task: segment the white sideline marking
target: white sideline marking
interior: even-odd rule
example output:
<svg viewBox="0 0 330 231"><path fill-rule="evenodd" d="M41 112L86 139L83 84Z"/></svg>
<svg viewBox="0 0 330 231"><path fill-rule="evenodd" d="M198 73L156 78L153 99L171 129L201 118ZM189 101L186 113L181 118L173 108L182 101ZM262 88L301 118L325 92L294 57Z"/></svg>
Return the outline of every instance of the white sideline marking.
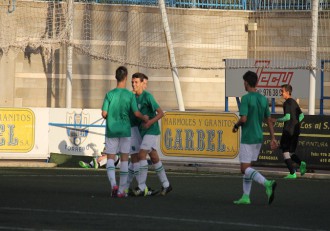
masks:
<svg viewBox="0 0 330 231"><path fill-rule="evenodd" d="M2 174L4 175L0 175L0 177L96 177L105 176L105 177L107 176L103 174L101 175L44 175L28 174L24 175L22 174L18 175L14 174Z"/></svg>
<svg viewBox="0 0 330 231"><path fill-rule="evenodd" d="M108 213L100 212L102 213L94 212L71 211L57 210L38 209L16 208L4 207L0 207L0 210L11 211L37 212L42 213L51 213L68 214L85 215L89 215L97 217L102 216L107 216L111 217L115 216L120 217L124 217L142 219L149 219L160 220L173 221L193 223L198 223L222 225L225 225L241 227L251 227L260 229L265 230L270 229L268 228L279 230L286 230L309 231L325 231L327 230L315 229L310 229L285 226L277 226L267 225L253 224L245 223L229 222L214 220L205 220L193 219L181 218L169 217L149 216L145 215L127 214L112 213Z"/></svg>
<svg viewBox="0 0 330 231"><path fill-rule="evenodd" d="M19 230L26 231L35 230L31 228L25 228L15 227L1 226L0 225L0 230Z"/></svg>
<svg viewBox="0 0 330 231"><path fill-rule="evenodd" d="M17 227L1 226L0 225L0 230L8 230L23 231L34 231L37 229L33 228L29 228ZM44 231L54 231L56 230L46 229L41 229Z"/></svg>
<svg viewBox="0 0 330 231"><path fill-rule="evenodd" d="M80 174L82 175L76 174L67 174L60 175L47 174L49 175L41 174L0 174L0 177L99 177L101 176L106 177L105 173L100 174L95 174L91 175L87 174ZM166 174L170 175L175 178L189 177L194 178L220 178L231 177L236 178L238 177L235 175L222 175L208 174L198 173L198 175L195 175L195 173L175 173L169 172ZM152 171L147 174L149 175L154 175L156 174ZM241 175L237 176L240 177L241 179Z"/></svg>
<svg viewBox="0 0 330 231"><path fill-rule="evenodd" d="M30 228L16 227L10 226L12 227L6 226L0 226L0 230L8 230L23 231L34 231L37 229L33 228L34 229ZM56 229L41 229L44 231L56 231Z"/></svg>

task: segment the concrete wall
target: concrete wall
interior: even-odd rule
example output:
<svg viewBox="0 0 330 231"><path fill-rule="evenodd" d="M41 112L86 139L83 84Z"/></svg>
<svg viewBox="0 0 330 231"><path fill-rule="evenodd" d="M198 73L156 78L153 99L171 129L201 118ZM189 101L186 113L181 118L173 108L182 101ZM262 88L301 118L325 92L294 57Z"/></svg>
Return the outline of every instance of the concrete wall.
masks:
<svg viewBox="0 0 330 231"><path fill-rule="evenodd" d="M53 60L48 64L40 54L27 51L19 53L15 58L3 56L0 63L0 107L65 107L66 81L66 48L62 48L52 53ZM273 31L267 26L267 31L270 35L269 40L273 41L272 46L282 47L282 36L298 36L302 33L308 33L310 25L308 15L296 13L281 13L281 19L275 14L265 22L263 18L259 18L247 11L195 10L185 9L182 13L187 21L198 15L202 14L211 20L215 17L227 17L232 24L230 26L236 34L232 36L241 37L240 50L236 50L238 58L254 58L255 52L267 54L267 42L254 49L253 43L255 34L245 30L245 26L249 21L253 21L258 18L258 31L257 36L261 36L267 25L272 24ZM73 60L73 90L72 107L79 108L100 108L102 104L105 93L116 86L114 71L120 64L105 60L97 60L85 55L74 53ZM225 98L225 83L224 70L199 70L187 68L179 70L182 92L186 109L203 109L223 111ZM147 69L128 65L129 73L143 72L149 76L149 90L155 97L164 110L178 109L171 71L164 69ZM286 34L277 33L279 28L285 23L289 23L293 28L296 20L306 20L306 31ZM153 8L139 7L137 13L141 11L159 15L159 9ZM181 33L188 38L190 32L180 28L175 28L171 33ZM236 108L236 102L232 98L229 105ZM292 44L306 48L309 44ZM127 11L136 10L136 7L127 7ZM75 15L76 20L81 20L82 15ZM83 28L75 27L75 34ZM101 8L95 7L96 15ZM205 24L210 23L206 20L202 20ZM229 38L224 37L220 43ZM149 26L145 25L146 31ZM326 80L330 81L329 75ZM292 56L296 57L297 53Z"/></svg>

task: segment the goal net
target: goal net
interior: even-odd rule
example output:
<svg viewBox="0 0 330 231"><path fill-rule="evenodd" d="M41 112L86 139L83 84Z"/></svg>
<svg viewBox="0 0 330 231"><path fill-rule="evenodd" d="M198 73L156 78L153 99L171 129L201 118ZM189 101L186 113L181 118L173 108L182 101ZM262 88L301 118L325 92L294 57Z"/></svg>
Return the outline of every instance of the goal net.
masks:
<svg viewBox="0 0 330 231"><path fill-rule="evenodd" d="M145 6L100 4L87 2L75 2L73 8L73 21L69 18L68 3L55 1L0 0L0 52L4 55L14 55L21 52L41 53L49 63L52 58L52 51L71 45L75 52L93 57L95 59L100 59L147 68L162 69L170 68L168 43L165 36L162 16L158 6ZM239 10L204 9L167 7L166 9L177 68L206 69L225 69L225 59L246 59L273 60L272 64L274 68L310 68L311 32L312 23L310 10L297 11L293 10L259 10L255 11ZM330 60L330 11L324 9L319 12L318 31L318 45L317 60ZM70 27L73 26L73 38L69 39ZM329 72L328 63L323 69ZM234 64L232 68L241 68ZM322 68L320 64L315 68Z"/></svg>

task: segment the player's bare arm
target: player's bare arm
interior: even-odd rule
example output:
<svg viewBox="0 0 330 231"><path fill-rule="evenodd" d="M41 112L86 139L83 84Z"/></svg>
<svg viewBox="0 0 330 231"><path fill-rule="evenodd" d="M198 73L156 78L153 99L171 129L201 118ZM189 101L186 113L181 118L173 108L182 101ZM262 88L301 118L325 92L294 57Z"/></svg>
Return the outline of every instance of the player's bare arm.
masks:
<svg viewBox="0 0 330 231"><path fill-rule="evenodd" d="M274 124L272 119L273 118L269 117L266 119L268 126L269 130L271 139L270 146L272 150L276 149L278 146L277 140L276 140L274 132L273 124Z"/></svg>
<svg viewBox="0 0 330 231"><path fill-rule="evenodd" d="M147 122L149 121L149 117L147 115L143 115L140 111L136 111L135 113L134 111L134 115L138 118L142 120L142 121L146 123Z"/></svg>
<svg viewBox="0 0 330 231"><path fill-rule="evenodd" d="M102 111L102 116L105 120L107 117L107 111Z"/></svg>
<svg viewBox="0 0 330 231"><path fill-rule="evenodd" d="M159 120L164 116L164 114L163 110L159 107L156 111L157 113L155 117L151 119L146 123L145 122L144 126L146 129L150 127L153 124Z"/></svg>

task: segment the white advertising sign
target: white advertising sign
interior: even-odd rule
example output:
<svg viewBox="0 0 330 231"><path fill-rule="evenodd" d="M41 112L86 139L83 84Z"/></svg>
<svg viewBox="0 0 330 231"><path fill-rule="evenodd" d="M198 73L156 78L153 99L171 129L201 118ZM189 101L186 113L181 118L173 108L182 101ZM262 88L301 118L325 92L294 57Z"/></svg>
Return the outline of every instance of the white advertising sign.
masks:
<svg viewBox="0 0 330 231"><path fill-rule="evenodd" d="M286 84L292 85L293 89L292 96L295 98L309 98L309 82L310 72L306 69L299 69L298 66L307 66L306 61L295 60L290 62L291 61L277 61L273 63L271 60L261 60L245 59L239 60L232 59L230 60L226 60L226 66L230 67L232 68L226 68L225 93L225 97L239 97L247 93L244 88L242 76L249 70L257 73L258 77L257 90L262 94L269 98L279 98L281 97L280 93L281 85ZM321 86L320 79L320 73L318 73L316 80L316 98L320 99L320 90ZM286 67L297 66L296 70L292 68L285 69L275 68L278 67ZM251 68L240 68L242 67L253 67Z"/></svg>
<svg viewBox="0 0 330 231"><path fill-rule="evenodd" d="M101 115L101 109L74 109L50 108L49 125L49 152L54 153L74 155L85 156L96 156L100 154L104 147L105 133L105 122Z"/></svg>
<svg viewBox="0 0 330 231"><path fill-rule="evenodd" d="M48 133L48 129L49 108L0 108L0 159L46 159L49 157L48 148Z"/></svg>

